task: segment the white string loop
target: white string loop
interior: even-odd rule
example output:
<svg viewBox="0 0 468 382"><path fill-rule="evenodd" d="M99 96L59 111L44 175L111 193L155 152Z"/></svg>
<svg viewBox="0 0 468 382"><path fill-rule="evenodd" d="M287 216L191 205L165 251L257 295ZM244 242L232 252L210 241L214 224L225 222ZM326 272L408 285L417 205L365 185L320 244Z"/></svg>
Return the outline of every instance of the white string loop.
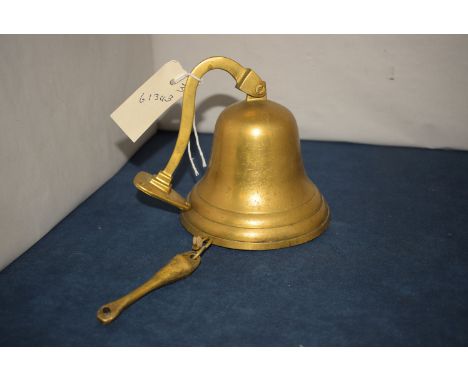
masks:
<svg viewBox="0 0 468 382"><path fill-rule="evenodd" d="M187 72L184 73L173 79L170 80L170 84L173 85L177 84L185 78L187 77L191 77L198 81L200 84L203 83L203 79L200 78L196 76L191 73Z"/></svg>
<svg viewBox="0 0 468 382"><path fill-rule="evenodd" d="M194 115L193 125L193 129L196 142L200 157L201 157L203 169L207 167L207 165L201 146L199 140L197 129L195 122L195 117Z"/></svg>
<svg viewBox="0 0 468 382"><path fill-rule="evenodd" d="M191 146L190 141L189 139L188 146L188 153L190 162L194 173L197 178L199 175L199 173L195 164L194 159L191 152Z"/></svg>
<svg viewBox="0 0 468 382"><path fill-rule="evenodd" d="M201 158L202 162L202 167L204 168L208 167L200 144L196 125L195 121L196 117L194 114L193 125L193 130L199 154ZM194 161L194 159L191 152L191 147L190 140L189 138L188 147L188 153L190 162L195 175L195 176L199 176L199 173Z"/></svg>

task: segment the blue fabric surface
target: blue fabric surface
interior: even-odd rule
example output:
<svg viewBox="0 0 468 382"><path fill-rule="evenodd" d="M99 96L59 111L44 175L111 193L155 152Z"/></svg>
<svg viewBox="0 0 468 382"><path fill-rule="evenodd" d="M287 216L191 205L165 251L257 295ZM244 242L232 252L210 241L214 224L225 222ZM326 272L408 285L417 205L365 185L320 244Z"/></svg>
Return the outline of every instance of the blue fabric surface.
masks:
<svg viewBox="0 0 468 382"><path fill-rule="evenodd" d="M177 253L188 250L192 237L180 226L177 210L138 192L131 183L139 169L155 172L164 166L174 146L175 134L159 132L123 169L22 256L0 273L0 345L53 345L245 346L312 346L316 345L423 346L468 345L468 152L384 147L341 143L302 142L303 157L309 175L327 198L332 212L332 222L328 231L316 240L293 248L270 251L242 251L211 247L204 255L200 268L189 278L151 293L128 309L111 325L103 326L95 319L98 307L121 296L147 279ZM175 188L185 196L195 182L185 158L176 175ZM201 135L202 146L209 152L212 135Z"/></svg>

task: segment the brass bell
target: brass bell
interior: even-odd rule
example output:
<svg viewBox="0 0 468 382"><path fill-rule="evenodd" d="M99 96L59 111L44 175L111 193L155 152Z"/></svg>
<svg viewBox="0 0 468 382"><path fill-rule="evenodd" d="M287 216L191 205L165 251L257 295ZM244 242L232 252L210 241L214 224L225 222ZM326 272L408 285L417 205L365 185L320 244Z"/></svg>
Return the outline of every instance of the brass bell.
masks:
<svg viewBox="0 0 468 382"><path fill-rule="evenodd" d="M258 250L273 249L298 245L316 238L326 229L330 220L330 212L326 201L318 189L305 172L301 155L297 124L293 115L287 108L266 98L266 83L251 69L245 68L233 60L223 57L213 57L205 60L195 67L188 79L185 87L180 128L175 148L166 167L155 175L144 172L138 173L134 179L135 186L144 193L174 205L181 210L180 218L183 225L193 236L202 238L199 245L194 245L193 251L205 250L211 243L224 247L247 250ZM195 96L199 81L209 70L220 69L227 71L236 80L236 88L247 94L246 99L229 106L220 114L215 127L211 158L205 175L194 187L186 199L172 188L172 176L186 150L191 134L195 108ZM188 267L183 277L195 270Z"/></svg>
<svg viewBox="0 0 468 382"><path fill-rule="evenodd" d="M266 99L252 99L239 102L225 109L218 119L215 130L212 154L206 174L195 186L187 198L191 208L181 213L181 222L192 235L211 238L214 244L230 248L252 250L259 250L286 247L303 243L316 237L324 231L329 220L329 209L325 200L317 188L305 173L299 146L298 131L294 117L285 107Z"/></svg>
<svg viewBox="0 0 468 382"><path fill-rule="evenodd" d="M224 69L236 79L236 87L247 94L246 100L231 105L222 112L216 124L211 158L205 175L193 188L186 200L174 191L171 184L172 174L186 149L191 132L194 115L195 92L199 81L189 76L184 94L182 117L179 135L174 152L166 168L155 176L141 171L134 179L135 186L147 194L173 204L182 210L181 221L185 228L195 236L210 238L214 244L229 248L252 250L272 249L292 246L309 241L321 234L326 228L330 218L329 207L318 189L305 173L301 155L297 124L291 112L279 104L266 99L266 85L256 73L249 69L244 68L234 61L223 57L214 57L203 61L191 73L200 79L207 71L214 69Z"/></svg>

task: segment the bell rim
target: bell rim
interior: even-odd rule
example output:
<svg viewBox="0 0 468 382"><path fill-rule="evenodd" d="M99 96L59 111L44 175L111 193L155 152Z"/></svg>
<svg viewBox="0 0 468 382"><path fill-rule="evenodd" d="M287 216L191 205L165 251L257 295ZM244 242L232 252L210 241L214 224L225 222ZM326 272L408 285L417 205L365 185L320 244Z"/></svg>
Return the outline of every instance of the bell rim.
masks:
<svg viewBox="0 0 468 382"><path fill-rule="evenodd" d="M325 232L329 225L331 220L331 215L329 206L325 199L323 199L327 214L323 221L315 229L304 234L289 238L276 241L262 242L256 242L240 241L217 237L203 231L196 227L185 218L183 212L180 216L180 220L183 227L190 233L195 236L199 236L208 238L212 240L213 244L225 248L241 250L268 250L286 248L306 243L318 237Z"/></svg>

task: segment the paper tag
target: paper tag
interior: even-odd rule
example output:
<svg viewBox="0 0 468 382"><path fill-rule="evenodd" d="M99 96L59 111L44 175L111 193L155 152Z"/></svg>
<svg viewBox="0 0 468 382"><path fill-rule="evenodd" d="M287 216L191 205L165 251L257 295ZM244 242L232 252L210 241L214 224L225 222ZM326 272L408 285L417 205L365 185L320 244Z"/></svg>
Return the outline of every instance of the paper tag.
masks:
<svg viewBox="0 0 468 382"><path fill-rule="evenodd" d="M178 101L182 97L187 77L179 82L172 85L171 80L176 78L186 72L178 61L172 60L165 64L112 113L111 117L115 122L133 142L136 142L143 134L167 109Z"/></svg>

